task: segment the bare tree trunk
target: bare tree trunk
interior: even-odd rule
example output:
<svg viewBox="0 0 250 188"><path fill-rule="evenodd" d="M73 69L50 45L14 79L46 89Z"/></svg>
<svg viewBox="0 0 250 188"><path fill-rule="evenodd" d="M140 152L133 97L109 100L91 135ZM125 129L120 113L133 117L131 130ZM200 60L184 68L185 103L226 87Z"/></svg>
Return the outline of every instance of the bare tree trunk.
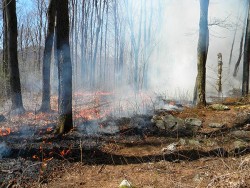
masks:
<svg viewBox="0 0 250 188"><path fill-rule="evenodd" d="M121 34L120 43L119 58L119 63L118 78L118 84L120 85L124 83L122 83L122 79L124 76L123 67L124 69L124 59L125 43L125 24L124 24L122 25L121 26L120 32Z"/></svg>
<svg viewBox="0 0 250 188"><path fill-rule="evenodd" d="M96 67L97 57L97 53L99 41L99 36L102 22L101 17L101 4L102 4L100 1L100 6L98 9L97 4L96 4L95 8L96 6L97 16L96 14L97 18L96 17L97 21L97 26L95 34L95 45L93 57L91 72L91 87L94 88L96 83Z"/></svg>
<svg viewBox="0 0 250 188"><path fill-rule="evenodd" d="M37 64L38 62L37 67L39 72L41 68L41 54L42 38L43 22L44 22L43 19L43 2L44 4L43 0L42 0L37 2L38 4L38 12L39 16L38 25L38 45L37 43L38 47L37 45L38 51L38 61Z"/></svg>
<svg viewBox="0 0 250 188"><path fill-rule="evenodd" d="M237 74L239 67L243 54L243 49L244 39L246 28L248 17L248 9L247 5L248 1L247 2L246 0L244 5L246 8L243 22L244 24L242 28L242 34L240 44L238 59L235 65L234 70L233 76L236 77L237 75Z"/></svg>
<svg viewBox="0 0 250 188"><path fill-rule="evenodd" d="M99 60L100 65L99 66L99 76L98 74L99 80L99 86L103 84L100 82L104 81L102 79L102 72L104 67L103 66L103 61L104 63L102 56L103 52L102 54L103 48L103 39L104 31L103 33L104 29L104 17L105 9L107 5L107 1L105 0L104 0L103 5L104 3L103 7L101 19L101 32L100 30L101 36L100 44L99 57L100 57Z"/></svg>
<svg viewBox="0 0 250 188"><path fill-rule="evenodd" d="M249 69L250 51L250 4L248 1L248 16L246 30L245 38L244 51L243 68L243 72L242 89L242 96L244 96L248 95L249 89Z"/></svg>
<svg viewBox="0 0 250 188"><path fill-rule="evenodd" d="M85 29L86 25L85 27L86 20L85 22L86 16L85 17L86 11L86 1L84 0L82 2L82 10L81 27L81 61L80 59L81 67L81 81L82 79L81 83L82 89L84 86L84 81L86 77L85 76L86 67L85 60L85 45L86 47L85 40L85 33L86 27Z"/></svg>
<svg viewBox="0 0 250 188"><path fill-rule="evenodd" d="M198 71L197 80L197 90L198 94L197 103L198 106L205 106L206 104L206 63L208 50L209 40L208 21L208 12L209 0L200 0L200 15L199 32L199 36L197 52L197 67Z"/></svg>
<svg viewBox="0 0 250 188"><path fill-rule="evenodd" d="M89 74L88 78L89 86L92 90L93 88L93 84L92 86L93 80L92 82L93 72L93 51L94 35L94 29L93 29L95 25L94 22L95 21L94 18L94 1L96 0L93 0L92 5L91 15L90 20L90 49L88 62L89 66L88 69L89 67Z"/></svg>
<svg viewBox="0 0 250 188"><path fill-rule="evenodd" d="M3 41L3 68L2 66L3 73L5 80L5 84L6 96L9 96L10 92L9 78L8 67L8 34L7 29L6 6L6 1L4 0L2 0L3 10Z"/></svg>
<svg viewBox="0 0 250 188"><path fill-rule="evenodd" d="M56 31L57 37L57 47L59 75L59 97L58 101L59 105L59 122L55 133L60 135L69 132L73 128L72 107L72 67L70 54L69 37L69 19L68 0L57 0L57 15L56 19L57 27Z"/></svg>
<svg viewBox="0 0 250 188"><path fill-rule="evenodd" d="M47 35L45 41L45 45L43 61L43 79L42 98L42 104L40 110L42 112L50 111L51 110L50 99L50 92L51 94L50 85L50 72L52 53L54 36L55 24L56 4L56 0L50 0L50 2L48 10L48 28Z"/></svg>
<svg viewBox="0 0 250 188"><path fill-rule="evenodd" d="M19 67L17 53L17 26L16 5L16 1L10 0L6 0L6 11L7 29L8 45L7 43L8 49L8 62L10 70L10 88L12 105L11 109L13 114L19 114L24 112L25 111L23 106L21 90L21 86L19 72Z"/></svg>
<svg viewBox="0 0 250 188"><path fill-rule="evenodd" d="M245 31L243 31L242 34L240 44L240 49L238 59L235 65L234 70L233 76L236 77L237 75L237 74L239 67L242 57L243 53L242 55L243 51L243 44Z"/></svg>
<svg viewBox="0 0 250 188"><path fill-rule="evenodd" d="M106 12L106 17L105 32L105 40L104 44L105 48L104 46L105 49L104 52L105 50L104 54L105 52L104 57L105 55L104 59L104 63L102 75L102 78L105 84L106 79L107 65L107 42L108 32L108 28L109 12L109 6L107 3Z"/></svg>
<svg viewBox="0 0 250 188"><path fill-rule="evenodd" d="M78 72L78 31L79 27L78 22L79 21L78 18L78 2L80 1L76 1L75 4L74 12L75 14L75 28L73 32L74 32L74 57L75 73L74 71L75 77L74 77L75 79L75 88L77 88Z"/></svg>
<svg viewBox="0 0 250 188"><path fill-rule="evenodd" d="M117 85L117 80L118 64L118 45L119 47L118 40L118 15L117 15L118 13L117 8L118 10L117 5L117 0L114 0L113 3L113 7L114 23L114 36L115 34L114 39L115 37L114 42L114 67L113 72L114 70L113 76L114 74L114 87L118 86Z"/></svg>

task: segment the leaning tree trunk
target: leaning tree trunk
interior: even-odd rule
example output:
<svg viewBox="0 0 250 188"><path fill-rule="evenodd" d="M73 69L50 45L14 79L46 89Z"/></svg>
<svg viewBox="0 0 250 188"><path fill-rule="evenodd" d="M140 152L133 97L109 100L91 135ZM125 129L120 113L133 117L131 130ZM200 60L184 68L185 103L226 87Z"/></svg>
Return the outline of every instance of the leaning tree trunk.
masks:
<svg viewBox="0 0 250 188"><path fill-rule="evenodd" d="M25 111L23 105L21 91L21 86L19 73L19 69L17 53L17 26L16 5L16 1L12 0L6 0L6 12L7 30L7 34L8 40L7 44L8 60L9 69L10 81L10 90L12 105L11 109L12 113L17 114L23 113Z"/></svg>
<svg viewBox="0 0 250 188"><path fill-rule="evenodd" d="M243 52L242 54L243 50L243 44L245 31L243 31L242 34L240 43L239 54L238 59L235 65L234 70L233 76L236 77L238 72L239 66L242 58Z"/></svg>
<svg viewBox="0 0 250 188"><path fill-rule="evenodd" d="M248 14L246 30L245 38L244 51L243 68L243 72L242 89L242 96L244 96L248 95L249 89L249 69L250 51L250 19L250 3L248 3Z"/></svg>
<svg viewBox="0 0 250 188"><path fill-rule="evenodd" d="M209 40L208 21L208 12L209 0L200 0L200 16L199 31L199 35L197 51L197 66L198 70L197 79L197 105L200 106L205 106L206 104L206 64L208 49Z"/></svg>
<svg viewBox="0 0 250 188"><path fill-rule="evenodd" d="M57 0L57 15L56 20L57 26L56 24L57 46L57 53L59 73L59 97L58 101L59 105L59 122L55 133L60 135L69 132L73 128L72 109L72 67L70 54L69 37L69 17L68 4L68 0Z"/></svg>
<svg viewBox="0 0 250 188"><path fill-rule="evenodd" d="M45 41L45 45L43 61L43 79L42 98L42 104L40 110L42 112L50 111L51 110L50 99L50 92L51 94L50 85L50 75L51 59L53 46L54 34L55 27L56 1L54 0L50 0L50 3L48 9L48 28L47 35Z"/></svg>

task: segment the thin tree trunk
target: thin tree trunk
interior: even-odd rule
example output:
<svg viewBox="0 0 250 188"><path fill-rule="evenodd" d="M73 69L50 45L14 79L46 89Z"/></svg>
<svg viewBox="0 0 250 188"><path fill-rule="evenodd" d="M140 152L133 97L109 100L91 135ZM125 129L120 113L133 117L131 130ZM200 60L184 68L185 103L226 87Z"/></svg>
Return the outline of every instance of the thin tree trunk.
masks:
<svg viewBox="0 0 250 188"><path fill-rule="evenodd" d="M85 35L86 25L85 27L86 21L85 22L86 16L86 10L85 12L86 7L85 0L83 0L82 3L82 11L81 28L81 61L80 59L81 67L81 79L79 80L83 80L81 82L82 89L84 86L84 81L86 77L85 76L86 65L85 62L85 45L86 47L85 40Z"/></svg>
<svg viewBox="0 0 250 188"><path fill-rule="evenodd" d="M40 110L42 112L50 111L51 110L50 99L50 92L51 94L50 85L50 71L52 55L53 44L54 36L55 24L56 4L56 0L50 0L50 2L48 10L48 28L47 35L45 41L45 45L43 61L43 79L42 98L42 104Z"/></svg>
<svg viewBox="0 0 250 188"><path fill-rule="evenodd" d="M101 14L101 3L100 1L100 5L99 9L100 9L99 11L96 4L97 18L96 17L97 21L97 26L95 34L96 34L95 37L96 41L95 42L94 54L92 63L91 74L91 87L94 88L96 83L96 67L97 57L97 53L99 41L99 36L102 22L101 24L100 12Z"/></svg>
<svg viewBox="0 0 250 188"><path fill-rule="evenodd" d="M239 67L242 57L243 53L243 46L244 36L245 32L243 30L240 43L240 50L238 59L235 65L234 70L233 76L236 77L237 75L237 74Z"/></svg>
<svg viewBox="0 0 250 188"><path fill-rule="evenodd" d="M245 38L244 51L243 67L243 71L242 88L242 96L244 96L248 95L249 89L249 69L250 51L250 4L248 1L248 16L246 30Z"/></svg>
<svg viewBox="0 0 250 188"><path fill-rule="evenodd" d="M107 45L108 29L108 25L109 13L108 15L109 11L109 6L107 3L106 12L106 17L105 32L105 40L104 44L105 42L104 47L105 45L104 49L105 47L104 63L102 75L102 79L104 82L105 84L107 77L106 79L107 65Z"/></svg>
<svg viewBox="0 0 250 188"><path fill-rule="evenodd" d="M197 103L198 106L205 106L206 104L206 63L208 50L209 40L208 21L208 12L209 0L200 0L200 14L199 33L199 37L197 51L197 56L198 60L197 65L198 72L197 79L197 90L198 94Z"/></svg>

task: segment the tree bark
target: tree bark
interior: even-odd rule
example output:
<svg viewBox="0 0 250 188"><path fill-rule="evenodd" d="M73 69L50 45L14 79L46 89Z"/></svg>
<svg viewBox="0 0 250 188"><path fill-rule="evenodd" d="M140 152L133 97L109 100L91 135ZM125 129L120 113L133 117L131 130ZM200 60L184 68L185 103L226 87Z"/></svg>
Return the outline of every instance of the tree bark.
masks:
<svg viewBox="0 0 250 188"><path fill-rule="evenodd" d="M235 65L234 70L233 76L236 77L237 75L237 74L239 67L242 57L243 53L242 55L243 50L243 46L244 36L245 32L243 30L240 43L240 47L239 51L240 49L238 59Z"/></svg>
<svg viewBox="0 0 250 188"><path fill-rule="evenodd" d="M69 132L73 128L72 107L72 68L70 52L69 39L69 19L68 0L57 0L57 13L56 22L57 48L58 65L59 71L59 97L58 101L59 105L59 122L57 127L54 133L60 135Z"/></svg>
<svg viewBox="0 0 250 188"><path fill-rule="evenodd" d="M5 86L6 96L9 96L10 94L9 76L8 69L8 37L7 28L6 11L6 1L4 0L2 0L3 12L3 43L3 67L2 67L4 79Z"/></svg>
<svg viewBox="0 0 250 188"><path fill-rule="evenodd" d="M51 110L50 99L50 92L51 94L50 85L50 73L51 61L53 45L54 36L55 26L56 5L56 0L50 0L50 3L48 9L48 28L47 35L45 41L45 45L43 61L43 79L42 98L42 104L40 110L42 112L50 111Z"/></svg>
<svg viewBox="0 0 250 188"><path fill-rule="evenodd" d="M206 104L206 63L208 50L209 40L208 21L208 12L209 0L200 0L200 16L199 31L199 35L197 51L197 67L198 71L197 78L197 105L200 106L205 106Z"/></svg>
<svg viewBox="0 0 250 188"><path fill-rule="evenodd" d="M244 96L248 95L249 89L249 69L250 51L250 19L250 3L248 3L248 14L246 30L245 38L244 51L243 68L243 72L242 89L242 96Z"/></svg>
<svg viewBox="0 0 250 188"><path fill-rule="evenodd" d="M10 79L10 90L12 105L11 110L13 114L19 114L24 112L25 111L23 106L21 90L21 86L19 72L19 67L17 53L17 26L16 5L16 1L10 0L6 0L6 10L7 30L7 35L8 39L7 46L8 56L8 60Z"/></svg>

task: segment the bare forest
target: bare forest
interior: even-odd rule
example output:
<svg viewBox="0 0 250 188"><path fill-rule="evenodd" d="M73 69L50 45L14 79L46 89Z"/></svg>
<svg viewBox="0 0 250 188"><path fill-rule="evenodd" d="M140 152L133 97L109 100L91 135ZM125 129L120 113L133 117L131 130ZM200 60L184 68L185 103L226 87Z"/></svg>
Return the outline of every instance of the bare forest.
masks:
<svg viewBox="0 0 250 188"><path fill-rule="evenodd" d="M250 0L56 0L1 0L0 7L0 187L118 187L122 188L157 187L230 187L235 188L250 187L250 114L249 81L250 46Z"/></svg>

